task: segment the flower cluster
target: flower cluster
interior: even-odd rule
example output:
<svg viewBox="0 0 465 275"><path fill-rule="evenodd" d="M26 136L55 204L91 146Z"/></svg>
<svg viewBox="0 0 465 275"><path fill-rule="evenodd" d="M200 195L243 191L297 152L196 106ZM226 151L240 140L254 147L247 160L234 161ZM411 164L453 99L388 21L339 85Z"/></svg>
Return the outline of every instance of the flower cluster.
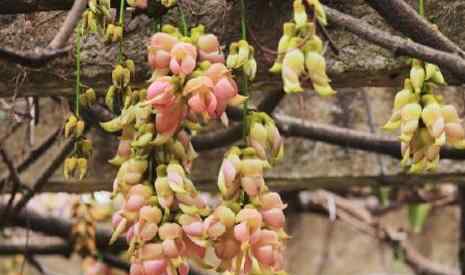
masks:
<svg viewBox="0 0 465 275"><path fill-rule="evenodd" d="M75 115L71 115L67 120L66 124L65 122L64 133L66 138L73 138L75 141L75 145L74 149L70 155L65 159L63 167L64 169L64 177L67 179L77 174L79 179L82 180L87 173L88 167L88 160L92 154L93 148L91 140L84 136L85 123L82 119L78 119Z"/></svg>
<svg viewBox="0 0 465 275"><path fill-rule="evenodd" d="M72 215L74 222L71 230L72 238L74 245L74 250L82 256L84 257L95 256L97 252L96 244L95 240L96 232L96 222L95 218L92 214L90 207L88 204L77 201L72 206Z"/></svg>
<svg viewBox="0 0 465 275"><path fill-rule="evenodd" d="M270 159L272 164L273 163L280 160L283 156L284 151L283 140L280 135L279 131L271 117L265 113L261 112L252 112L248 117L248 123L250 130L249 129L248 142L249 146L254 148L258 157L264 160Z"/></svg>
<svg viewBox="0 0 465 275"><path fill-rule="evenodd" d="M177 29L166 24L161 32L154 34L150 41L148 59L153 71L152 82L147 91L147 104L151 105L157 114L156 119L156 128L159 140L164 141L168 139L180 129L181 123L186 120L190 123L200 123L224 117L227 105L239 105L245 98L238 94L238 87L230 72L224 64L224 57L220 50L218 39L213 34L203 34L203 27L194 28L190 37L183 37Z"/></svg>
<svg viewBox="0 0 465 275"><path fill-rule="evenodd" d="M401 151L403 158L401 164L404 166L410 166L410 172L421 172L434 169L436 168L439 160L440 147L446 144L459 148L465 148L465 132L454 106L443 104L442 97L434 93L434 89L439 85L444 85L445 82L441 72L437 66L414 59L410 73L410 77L404 81L404 88L396 94L392 116L383 128L391 130L400 128Z"/></svg>
<svg viewBox="0 0 465 275"><path fill-rule="evenodd" d="M83 13L82 18L82 27L86 32L103 34L107 28L108 22L112 21L113 17L110 10L111 8L111 0L88 0L88 9ZM120 31L122 35L122 27Z"/></svg>
<svg viewBox="0 0 465 275"><path fill-rule="evenodd" d="M239 70L239 69L243 71L249 80L254 80L256 75L257 69L257 65L256 61L254 57L254 48L245 40L239 40L241 41L231 43L229 49L229 54L226 61L227 67L231 69Z"/></svg>
<svg viewBox="0 0 465 275"><path fill-rule="evenodd" d="M279 194L269 191L264 181L263 172L269 165L267 161L259 158L254 148L250 147L241 150L237 147L232 147L226 155L221 166L218 181L218 186L224 201L220 211L221 215L215 212L212 217L206 219L221 222L222 225L216 225L213 229L219 242L215 250L216 254L221 260L221 270L233 271L240 271L246 274L283 274L283 254L284 246L283 241L287 239L287 235L283 229L285 222L284 210L285 206L282 201ZM234 210L227 210L227 206ZM236 222L227 222L231 220Z"/></svg>
<svg viewBox="0 0 465 275"><path fill-rule="evenodd" d="M296 0L293 2L294 12L293 22L288 22L283 25L283 35L280 39L278 46L278 55L276 60L270 71L274 73L281 73L284 85L285 92L290 93L295 93L303 91L300 81L301 77L305 75L311 80L315 91L322 96L327 96L335 94L330 84L330 80L326 73L326 62L323 56L323 43L316 33L316 27L314 23L309 22L306 7L306 5L312 8L319 24L326 25L326 18L324 10L318 0Z"/></svg>
<svg viewBox="0 0 465 275"><path fill-rule="evenodd" d="M225 110L227 106L241 104L246 98L238 94L238 88L231 72L226 65L217 36L205 33L203 26L192 28L190 36L183 36L174 26L164 25L161 31L151 37L148 50L148 61L153 71L151 83L146 91L134 91L128 88L131 75L130 66L121 65L120 71L113 74L113 91L122 91L123 107L120 115L100 125L109 132L121 132L116 156L109 162L119 167L113 188L115 197L120 196L123 201L121 209L114 213L112 243L124 234L129 245L129 255L131 259L131 275L156 274L188 274L187 259L192 259L207 268L219 271L232 271L244 274L283 274L283 242L287 237L283 229L285 220L283 211L285 207L279 195L268 191L262 173L269 164L281 158L283 153L283 142L278 130L271 118L263 113L250 112L247 116L247 149L235 147L230 150L222 164L218 183L223 199L222 203L212 211L207 205L189 177L191 166L197 155L191 143L191 135L202 128L203 124L213 120L227 120ZM256 70L256 64L252 54L253 50L247 43L237 42L237 52L232 52L228 58L232 68L251 72L247 76L252 80Z"/></svg>

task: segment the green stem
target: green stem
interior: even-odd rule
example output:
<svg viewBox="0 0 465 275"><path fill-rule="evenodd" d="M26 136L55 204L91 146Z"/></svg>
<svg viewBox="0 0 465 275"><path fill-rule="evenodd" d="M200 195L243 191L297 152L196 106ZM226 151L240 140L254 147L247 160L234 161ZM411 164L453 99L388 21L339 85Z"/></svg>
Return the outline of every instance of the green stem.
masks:
<svg viewBox="0 0 465 275"><path fill-rule="evenodd" d="M419 14L424 17L425 15L424 0L419 0L418 5Z"/></svg>
<svg viewBox="0 0 465 275"><path fill-rule="evenodd" d="M76 28L76 42L75 40L76 46L76 74L75 95L75 113L77 117L79 117L80 101L80 90L81 86L80 81L80 75L81 71L80 66L80 58L81 44L82 26L80 23Z"/></svg>
<svg viewBox="0 0 465 275"><path fill-rule="evenodd" d="M120 1L119 18L119 23L118 21L119 27L120 25L123 30L122 33L121 41L120 39L119 46L118 61L121 65L123 62L123 48L124 32L124 28L125 10L125 1L127 0L122 0Z"/></svg>
<svg viewBox="0 0 465 275"><path fill-rule="evenodd" d="M177 5L180 18L181 22L181 30L183 35L186 36L188 35L188 28L186 19L182 8L178 2L178 5Z"/></svg>
<svg viewBox="0 0 465 275"><path fill-rule="evenodd" d="M241 39L243 40L247 40L247 32L246 11L245 2L246 1L242 0L240 1L241 13ZM243 129L242 133L244 141L246 142L247 135L248 129L247 116L249 111L248 108L248 99L246 99L243 104ZM243 95L248 97L249 95L249 87L248 78L247 74L243 71L242 78L242 93Z"/></svg>
<svg viewBox="0 0 465 275"><path fill-rule="evenodd" d="M247 40L247 30L246 25L247 27L246 12L245 1L243 0L240 1L241 13L241 37L243 40Z"/></svg>

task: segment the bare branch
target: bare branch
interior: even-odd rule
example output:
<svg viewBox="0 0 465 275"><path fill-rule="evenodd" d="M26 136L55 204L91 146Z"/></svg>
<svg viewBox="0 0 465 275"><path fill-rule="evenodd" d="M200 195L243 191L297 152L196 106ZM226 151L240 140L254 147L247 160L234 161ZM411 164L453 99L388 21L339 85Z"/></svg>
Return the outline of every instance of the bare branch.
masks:
<svg viewBox="0 0 465 275"><path fill-rule="evenodd" d="M384 154L397 158L401 158L400 149L400 143L394 138L377 135L351 129L324 124L306 121L299 119L283 115L275 115L275 120L281 132L284 136L305 138L315 140L346 147ZM446 159L465 159L465 150L454 149L449 147L443 147L441 150L441 158Z"/></svg>
<svg viewBox="0 0 465 275"><path fill-rule="evenodd" d="M431 47L436 49L458 54L464 57L465 53L462 49L438 30L436 25L434 26L421 16L409 5L403 0L366 0L366 2L378 12L394 29L399 31L410 38L414 41Z"/></svg>
<svg viewBox="0 0 465 275"><path fill-rule="evenodd" d="M19 173L20 173L26 169L33 163L38 159L53 145L59 134L61 130L60 128L57 128L52 134L45 139L43 143L42 143L36 148L29 152L27 156L21 161L19 163L15 168L18 172ZM4 173L0 178L0 186L6 183L7 180L9 179L10 175L9 173Z"/></svg>
<svg viewBox="0 0 465 275"><path fill-rule="evenodd" d="M324 7L327 13L331 23L336 26L342 27L366 40L392 51L396 54L414 57L430 62L450 71L456 77L461 81L465 81L465 60L458 55L442 51L411 41L378 29L372 26L364 21L338 11L328 7Z"/></svg>
<svg viewBox="0 0 465 275"><path fill-rule="evenodd" d="M74 139L67 139L61 150L49 164L45 168L37 178L34 183L32 190L28 191L15 206L14 210L16 213L20 211L34 195L38 192L40 192L43 187L47 182L50 177L61 164L66 157L74 146Z"/></svg>
<svg viewBox="0 0 465 275"><path fill-rule="evenodd" d="M58 49L63 48L73 33L74 30L87 6L87 0L75 0L73 5L60 29L52 41L49 43L48 48L53 49Z"/></svg>
<svg viewBox="0 0 465 275"><path fill-rule="evenodd" d="M407 240L405 232L392 228L385 224L379 222L368 213L365 208L354 204L349 200L343 198L335 194L321 190L313 192L310 199L312 204L329 212L327 201L329 197L333 198L336 205L336 214L339 219L350 224L360 230L375 238L377 238L390 244L397 244L405 253L406 262L415 270L422 274L439 275L460 275L460 271L434 262L420 254L412 244Z"/></svg>
<svg viewBox="0 0 465 275"><path fill-rule="evenodd" d="M44 49L40 48L36 48L34 51L21 53L6 49L0 47L0 58L7 61L25 66L33 67L37 67L45 65L48 62L58 57L65 56L72 47L67 47L63 49L50 49L46 48Z"/></svg>

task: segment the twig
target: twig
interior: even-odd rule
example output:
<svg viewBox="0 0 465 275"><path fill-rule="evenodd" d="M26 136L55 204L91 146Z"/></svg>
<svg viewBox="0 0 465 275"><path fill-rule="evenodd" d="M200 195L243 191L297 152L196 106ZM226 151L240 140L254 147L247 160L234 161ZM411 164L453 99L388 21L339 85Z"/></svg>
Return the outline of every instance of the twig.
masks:
<svg viewBox="0 0 465 275"><path fill-rule="evenodd" d="M19 164L14 168L20 173L26 169L33 163L42 156L43 152L44 153L53 145L61 130L62 129L58 128L49 136L36 148L30 151L26 157L21 162L20 160ZM4 185L10 177L9 171L0 177L0 186Z"/></svg>
<svg viewBox="0 0 465 275"><path fill-rule="evenodd" d="M32 189L23 196L19 202L15 205L14 210L16 213L20 211L34 195L38 192L40 192L43 187L47 182L49 178L54 172L62 163L63 161L72 149L74 145L74 139L68 139L65 143L61 150L49 164L45 168L37 178L34 183Z"/></svg>

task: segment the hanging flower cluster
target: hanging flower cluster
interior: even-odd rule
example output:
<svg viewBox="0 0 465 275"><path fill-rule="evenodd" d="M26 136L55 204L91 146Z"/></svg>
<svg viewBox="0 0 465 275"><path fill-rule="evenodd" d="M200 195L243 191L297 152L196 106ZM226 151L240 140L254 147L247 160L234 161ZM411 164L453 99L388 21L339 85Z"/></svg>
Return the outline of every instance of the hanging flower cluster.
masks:
<svg viewBox="0 0 465 275"><path fill-rule="evenodd" d="M283 36L280 38L278 46L278 55L270 71L274 73L281 73L284 85L285 92L290 93L297 93L303 91L300 80L304 76L308 77L312 82L314 90L319 94L323 96L327 96L335 94L329 82L331 82L326 73L326 62L323 56L323 43L316 33L316 21L309 23L306 6L313 10L314 15L319 24L323 26L327 24L325 12L318 0L296 0L293 2L294 14L293 21L283 24Z"/></svg>
<svg viewBox="0 0 465 275"><path fill-rule="evenodd" d="M74 115L72 113L65 124L64 131L65 138L72 138L75 140L75 144L74 149L70 155L65 159L63 167L64 171L64 175L65 179L72 177L76 174L80 180L84 178L87 173L88 165L88 159L91 157L93 149L91 140L85 137L84 134L85 122L81 119L79 119Z"/></svg>
<svg viewBox="0 0 465 275"><path fill-rule="evenodd" d="M227 106L240 104L247 98L238 94L238 88L231 72L226 66L217 37L204 31L202 26L191 29L191 36L184 36L174 26L164 25L161 31L151 37L148 48L148 61L153 71L151 83L146 91L127 91L123 98L124 104L120 116L100 125L109 132L121 132L117 155L109 162L120 167L114 182L114 196L123 196L122 208L114 213L112 243L124 234L129 244L129 254L131 258L131 275L154 274L187 274L189 269L186 259L194 260L204 267L221 271L241 272L245 274L283 274L283 242L287 237L283 229L285 222L283 210L285 206L277 193L268 192L263 176L263 170L270 166L268 160L275 161L281 158L283 153L283 143L279 132L271 118L265 114L252 112L247 115L248 135L246 149L232 148L226 156L219 174L218 184L224 201L212 211L207 205L189 177L192 164L197 155L190 141L192 134L200 130L205 123L217 119L227 120L225 110ZM254 61L250 46L242 50L238 44L238 68L248 62L252 68ZM114 90L129 84L124 77L129 73L122 73L123 80L119 80L118 73L113 73Z"/></svg>
<svg viewBox="0 0 465 275"><path fill-rule="evenodd" d="M250 81L254 80L256 75L257 69L257 63L254 57L254 48L245 40L239 40L241 41L231 43L229 49L229 54L226 61L227 67L232 70L242 70Z"/></svg>
<svg viewBox="0 0 465 275"><path fill-rule="evenodd" d="M383 128L391 130L400 128L401 151L403 158L401 164L410 168L409 172L421 172L436 169L440 156L440 147L446 144L458 148L465 148L465 132L460 120L457 112L454 106L444 104L441 96L436 95L434 91L438 85L444 85L445 83L443 76L440 70L436 65L413 59L409 78L405 79L404 84L404 88L396 94L392 116Z"/></svg>
<svg viewBox="0 0 465 275"><path fill-rule="evenodd" d="M235 210L235 222L229 227L224 223L225 231L220 236L220 246L216 248L217 254L223 261L220 269L232 272L250 274L286 274L283 270L283 259L284 241L288 238L283 229L285 222L284 210L285 206L278 193L270 192L265 183L263 175L264 169L271 167L267 161L259 158L254 148L250 147L242 149L234 147L228 151L221 166L218 181L218 186L223 199L223 206Z"/></svg>
<svg viewBox="0 0 465 275"><path fill-rule="evenodd" d="M96 235L96 219L92 212L91 205L80 201L76 201L71 208L73 223L71 234L72 241L74 245L74 251L83 257L82 266L85 275L111 275L112 273L111 268L104 263L96 259L97 255L97 251L95 239Z"/></svg>

